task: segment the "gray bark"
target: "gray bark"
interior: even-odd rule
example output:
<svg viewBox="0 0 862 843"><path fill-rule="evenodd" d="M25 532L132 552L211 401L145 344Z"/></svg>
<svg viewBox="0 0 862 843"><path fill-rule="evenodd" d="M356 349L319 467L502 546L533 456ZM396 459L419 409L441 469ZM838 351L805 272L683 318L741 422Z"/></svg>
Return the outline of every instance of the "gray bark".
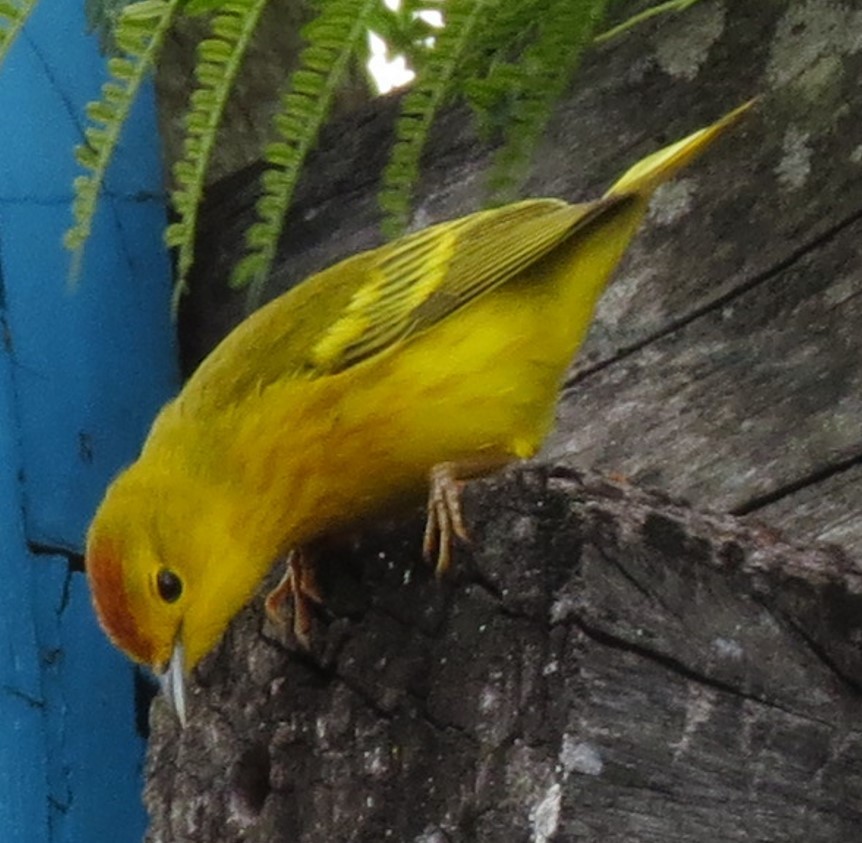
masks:
<svg viewBox="0 0 862 843"><path fill-rule="evenodd" d="M829 0L758 3L704 0L686 13L644 27L594 52L550 129L526 193L592 198L627 165L757 93L766 95L756 114L656 197L648 222L616 276L561 400L558 428L545 449L548 463L470 485L465 497L473 545L459 550L455 576L441 588L418 560L421 522L383 528L323 560L328 609L318 615L311 653L295 652L264 621L259 600L238 618L222 646L198 671L189 726L182 734L162 706L154 706L147 795L153 841L512 841L852 841L862 839L862 666L860 662L862 511L862 262L858 246L862 232L862 4ZM300 192L271 294L346 255L378 242L375 181L385 157L394 106L383 102L329 128ZM254 167L216 185L206 208L199 260L183 319L185 361L189 369L242 315L242 300L224 290L255 195ZM476 209L489 152L475 141L463 113L445 114L432 147L416 215L417 225ZM628 479L622 483L578 473L587 465ZM799 544L826 538L845 549Z"/></svg>
<svg viewBox="0 0 862 843"><path fill-rule="evenodd" d="M321 572L330 610L315 626L311 653L292 652L264 622L261 599L240 615L224 647L200 668L184 732L163 702L154 707L147 796L153 841L200 840L311 843L519 841L858 841L862 812L862 570L837 549L791 546L766 527L747 527L731 516L705 515L629 485L561 468L535 467L471 485L464 498L474 544L458 552L457 576L441 587L417 560L421 521L366 534L358 546L323 557Z"/></svg>

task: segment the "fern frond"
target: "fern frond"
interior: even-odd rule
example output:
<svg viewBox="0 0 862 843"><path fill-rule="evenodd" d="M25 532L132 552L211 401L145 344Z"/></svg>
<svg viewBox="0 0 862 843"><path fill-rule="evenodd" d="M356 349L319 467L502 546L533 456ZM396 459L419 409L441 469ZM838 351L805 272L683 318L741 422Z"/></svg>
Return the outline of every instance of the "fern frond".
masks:
<svg viewBox="0 0 862 843"><path fill-rule="evenodd" d="M653 17L670 12L681 12L699 2L699 0L669 0L648 8L600 34L593 39L596 44L603 43L627 31L645 21Z"/></svg>
<svg viewBox="0 0 862 843"><path fill-rule="evenodd" d="M487 16L475 33L473 48L473 60L465 66L464 78L477 78L491 72L501 63L516 62L526 48L537 36L542 19L548 14L548 10L553 0L525 0L519 3L503 2L496 5L492 14Z"/></svg>
<svg viewBox="0 0 862 843"><path fill-rule="evenodd" d="M76 147L75 153L78 163L89 172L75 178L72 211L75 223L64 235L64 244L74 253L71 278L75 279L78 274L85 244L91 232L92 224L105 176L125 123L141 85L159 53L167 31L182 0L143 0L126 7L121 14L114 35L116 43L123 55L109 59L108 66L111 79L102 85L101 99L88 104L86 111L89 125L85 129L85 143Z"/></svg>
<svg viewBox="0 0 862 843"><path fill-rule="evenodd" d="M386 215L383 224L384 233L392 238L402 232L407 224L412 194L419 175L419 164L432 122L442 102L450 91L453 78L469 49L476 30L486 15L491 18L498 0L448 0L445 10L445 25L439 32L413 87L405 96L395 129L396 139L384 174L379 202Z"/></svg>
<svg viewBox="0 0 862 843"><path fill-rule="evenodd" d="M0 0L0 65L5 58L8 51L23 28L39 0Z"/></svg>
<svg viewBox="0 0 862 843"><path fill-rule="evenodd" d="M282 95L279 112L274 119L274 127L279 140L265 147L265 160L268 166L262 177L262 195L256 205L258 219L246 233L247 254L235 267L231 282L234 287L249 286L249 303L256 304L275 257L285 218L304 160L316 141L321 127L330 110L334 96L367 36L367 21L380 0L325 0L318 16L305 27L303 33L307 44L300 57L298 69L291 74L286 93Z"/></svg>
<svg viewBox="0 0 862 843"><path fill-rule="evenodd" d="M210 36L198 44L195 73L200 86L193 92L185 119L186 134L183 146L183 158L175 163L173 170L176 185L171 198L180 220L168 226L165 235L166 244L178 248L176 284L173 299L174 310L186 286L187 278L193 261L198 214L204 189L206 176L222 116L229 96L267 0L231 0L220 5L219 13L212 19Z"/></svg>
<svg viewBox="0 0 862 843"><path fill-rule="evenodd" d="M539 20L538 36L527 46L516 65L500 66L498 73L512 99L505 130L505 143L496 155L489 181L491 194L495 202L511 201L525 177L532 155L556 104L570 82L582 54L593 38L595 30L604 15L607 0L584 0L575 4L569 0L552 0Z"/></svg>
<svg viewBox="0 0 862 843"><path fill-rule="evenodd" d="M518 80L521 74L521 58L527 48L539 35L541 21L547 16L552 0L529 0L529 2L501 4L477 31L471 54L455 83L473 111L478 131L485 141L497 140L507 126L520 84Z"/></svg>
<svg viewBox="0 0 862 843"><path fill-rule="evenodd" d="M402 54L412 69L422 62L430 40L436 37L440 29L426 20L420 12L438 11L442 16L445 11L446 0L401 0L399 8L391 9L381 1L368 22L370 30L382 38L386 46L388 59Z"/></svg>

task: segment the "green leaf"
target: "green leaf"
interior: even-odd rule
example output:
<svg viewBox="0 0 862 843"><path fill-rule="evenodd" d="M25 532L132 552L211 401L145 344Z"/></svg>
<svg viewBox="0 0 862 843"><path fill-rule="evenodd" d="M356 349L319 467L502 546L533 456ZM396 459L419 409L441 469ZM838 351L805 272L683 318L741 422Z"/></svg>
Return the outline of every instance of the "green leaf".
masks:
<svg viewBox="0 0 862 843"><path fill-rule="evenodd" d="M518 66L499 65L506 83L506 115L503 146L496 154L489 180L492 198L495 203L512 201L526 176L535 149L543 134L554 107L570 84L583 53L589 45L604 14L607 0L573 3L568 0L547 0L546 12L538 19L533 39L521 52Z"/></svg>
<svg viewBox="0 0 862 843"><path fill-rule="evenodd" d="M5 2L0 3L0 63L1 65L12 45L19 35L34 9L38 0L21 0L17 3Z"/></svg>
<svg viewBox="0 0 862 843"><path fill-rule="evenodd" d="M384 174L379 203L387 215L383 224L384 232L390 237L400 235L406 227L412 195L419 174L419 164L433 119L451 88L451 83L464 57L469 51L476 29L490 16L494 16L500 0L449 0L446 6L446 25L441 31L412 89L405 95L396 127L396 141Z"/></svg>
<svg viewBox="0 0 862 843"><path fill-rule="evenodd" d="M198 45L195 75L200 86L191 96L189 109L185 117L186 132L182 160L176 163L173 170L176 186L172 194L172 202L180 220L167 232L168 244L177 249L177 283L173 302L175 309L186 286L193 261L199 210L206 181L206 177L225 107L267 0L246 0L223 5L211 24L211 34Z"/></svg>
<svg viewBox="0 0 862 843"><path fill-rule="evenodd" d="M367 39L368 21L380 0L326 0L320 7L320 14L302 30L307 44L300 57L298 68L290 77L286 92L282 95L279 112L273 119L273 126L280 137L278 142L268 145L265 151L268 168L262 176L262 195L257 204L258 221L246 232L247 256L234 269L231 282L233 287L247 287L250 307L257 303L275 257L286 214L294 192L300 167L316 141L321 127L329 113L336 92L347 76L351 63Z"/></svg>
<svg viewBox="0 0 862 843"><path fill-rule="evenodd" d="M114 58L108 61L108 68L115 80L102 85L102 97L99 102L88 105L87 114L91 124L84 132L89 145L79 145L75 151L77 161L88 171L87 176L75 178L72 210L74 223L64 237L64 242L74 251L72 281L76 280L84 246L90 234L98 200L106 174L126 120L142 83L159 53L164 38L180 0L166 0L161 5L161 15L135 20L127 18L125 10L120 17L116 34L118 44L135 42L140 51L125 58Z"/></svg>

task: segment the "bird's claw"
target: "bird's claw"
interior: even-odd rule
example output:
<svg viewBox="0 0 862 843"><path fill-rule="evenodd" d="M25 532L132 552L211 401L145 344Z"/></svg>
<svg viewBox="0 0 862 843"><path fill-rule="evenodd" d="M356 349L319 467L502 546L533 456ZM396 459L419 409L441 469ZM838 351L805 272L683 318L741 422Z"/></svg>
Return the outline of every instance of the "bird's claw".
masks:
<svg viewBox="0 0 862 843"><path fill-rule="evenodd" d="M310 635L312 623L312 609L311 604L322 605L324 601L317 582L314 567L307 552L299 548L290 551L285 562L285 571L279 583L270 591L265 600L266 613L271 622L278 627L284 627L286 623L284 610L287 599L292 597L292 630L296 639L305 650L310 649Z"/></svg>
<svg viewBox="0 0 862 843"><path fill-rule="evenodd" d="M454 463L441 463L432 469L429 476L429 486L428 511L423 543L423 555L427 562L435 565L435 573L438 579L445 575L451 564L451 548L453 535L465 543L469 543L469 537L463 518L460 499L462 484L456 477Z"/></svg>

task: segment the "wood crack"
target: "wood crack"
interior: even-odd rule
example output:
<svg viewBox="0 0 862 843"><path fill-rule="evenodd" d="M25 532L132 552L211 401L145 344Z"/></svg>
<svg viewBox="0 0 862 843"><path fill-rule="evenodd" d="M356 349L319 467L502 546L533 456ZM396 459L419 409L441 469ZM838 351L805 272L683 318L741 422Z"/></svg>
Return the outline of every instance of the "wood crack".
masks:
<svg viewBox="0 0 862 843"><path fill-rule="evenodd" d="M674 674L686 680L718 692L777 711L805 722L825 726L833 725L831 720L816 718L791 709L763 696L749 693L734 685L693 669L680 660L646 647L610 634L593 626L578 616L570 618L582 632L596 642L616 650L627 652L657 664Z"/></svg>
<svg viewBox="0 0 862 843"><path fill-rule="evenodd" d="M678 319L672 320L658 330L649 334L639 341L623 347L614 354L578 370L564 385L564 391L569 390L596 374L635 354L644 348L679 331L703 317L715 313L755 289L771 280L817 250L827 245L847 228L862 220L862 209L844 218L819 235L793 251L784 259L766 270L756 274L749 279L741 281L738 285L724 294L697 307Z"/></svg>
<svg viewBox="0 0 862 843"><path fill-rule="evenodd" d="M862 451L845 459L828 464L808 474L760 495L753 497L730 510L731 514L738 517L748 516L769 505L773 504L798 492L808 487L816 485L852 469L862 465Z"/></svg>

